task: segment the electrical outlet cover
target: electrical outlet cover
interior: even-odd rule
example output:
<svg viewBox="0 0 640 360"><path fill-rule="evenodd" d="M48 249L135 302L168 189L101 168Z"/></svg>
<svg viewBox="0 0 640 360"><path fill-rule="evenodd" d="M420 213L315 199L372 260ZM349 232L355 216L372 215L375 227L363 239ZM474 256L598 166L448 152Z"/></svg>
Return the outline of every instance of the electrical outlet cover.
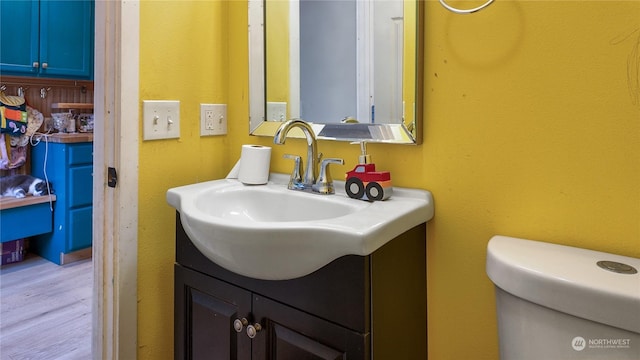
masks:
<svg viewBox="0 0 640 360"><path fill-rule="evenodd" d="M227 125L226 104L200 104L200 118L201 122L200 133L201 136L224 135L227 134Z"/></svg>
<svg viewBox="0 0 640 360"><path fill-rule="evenodd" d="M287 102L267 102L266 111L266 121L287 121Z"/></svg>

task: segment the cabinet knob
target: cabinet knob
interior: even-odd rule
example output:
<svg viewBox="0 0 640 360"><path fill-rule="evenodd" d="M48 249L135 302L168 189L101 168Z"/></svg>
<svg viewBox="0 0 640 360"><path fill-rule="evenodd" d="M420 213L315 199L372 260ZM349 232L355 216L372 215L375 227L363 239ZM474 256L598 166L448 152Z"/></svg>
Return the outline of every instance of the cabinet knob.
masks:
<svg viewBox="0 0 640 360"><path fill-rule="evenodd" d="M253 339L262 328L260 324L258 323L253 324L255 325L249 325L247 328L247 334L249 338Z"/></svg>
<svg viewBox="0 0 640 360"><path fill-rule="evenodd" d="M45 69L49 68L48 67L48 62L47 64L46 62L42 64L42 68Z"/></svg>
<svg viewBox="0 0 640 360"><path fill-rule="evenodd" d="M33 62L32 65L33 68L38 68L39 66L39 62Z"/></svg>
<svg viewBox="0 0 640 360"><path fill-rule="evenodd" d="M233 325L235 331L239 333L243 331L244 326L248 325L248 320L245 318L241 318L243 319L238 319L234 320Z"/></svg>

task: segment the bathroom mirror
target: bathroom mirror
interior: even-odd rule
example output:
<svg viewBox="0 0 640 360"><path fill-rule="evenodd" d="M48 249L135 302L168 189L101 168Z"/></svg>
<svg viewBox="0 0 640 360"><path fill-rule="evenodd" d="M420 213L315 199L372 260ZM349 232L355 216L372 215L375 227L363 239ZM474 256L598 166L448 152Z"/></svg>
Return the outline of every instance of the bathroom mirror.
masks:
<svg viewBox="0 0 640 360"><path fill-rule="evenodd" d="M249 72L250 134L261 136L272 136L283 121L293 118L300 118L310 122L319 140L359 141L416 144L421 143L422 109L422 70L423 0L249 0Z"/></svg>

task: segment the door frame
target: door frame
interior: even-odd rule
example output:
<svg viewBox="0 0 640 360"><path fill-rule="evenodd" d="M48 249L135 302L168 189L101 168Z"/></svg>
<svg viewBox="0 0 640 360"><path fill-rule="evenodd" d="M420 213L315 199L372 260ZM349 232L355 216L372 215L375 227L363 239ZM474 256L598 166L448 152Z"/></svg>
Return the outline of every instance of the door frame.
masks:
<svg viewBox="0 0 640 360"><path fill-rule="evenodd" d="M93 229L93 271L94 277L92 323L93 332L92 341L93 359L135 359L137 355L137 245L138 223L138 169L139 121L139 35L140 2L136 0L95 1L95 19L94 112L97 120L94 126ZM117 185L113 188L107 186L108 166L117 170Z"/></svg>

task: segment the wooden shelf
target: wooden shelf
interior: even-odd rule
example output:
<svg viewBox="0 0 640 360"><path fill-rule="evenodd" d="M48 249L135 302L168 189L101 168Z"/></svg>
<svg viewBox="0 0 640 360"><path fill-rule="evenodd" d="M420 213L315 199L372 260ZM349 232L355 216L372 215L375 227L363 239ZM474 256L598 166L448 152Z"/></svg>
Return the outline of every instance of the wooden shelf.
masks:
<svg viewBox="0 0 640 360"><path fill-rule="evenodd" d="M29 196L22 198L8 197L4 197L0 198L0 210L4 210L18 207L44 203L51 201L56 201L56 196L52 194L51 195L37 196Z"/></svg>
<svg viewBox="0 0 640 360"><path fill-rule="evenodd" d="M79 110L84 109L93 109L93 104L91 103L53 103L51 106L52 109L75 109Z"/></svg>

